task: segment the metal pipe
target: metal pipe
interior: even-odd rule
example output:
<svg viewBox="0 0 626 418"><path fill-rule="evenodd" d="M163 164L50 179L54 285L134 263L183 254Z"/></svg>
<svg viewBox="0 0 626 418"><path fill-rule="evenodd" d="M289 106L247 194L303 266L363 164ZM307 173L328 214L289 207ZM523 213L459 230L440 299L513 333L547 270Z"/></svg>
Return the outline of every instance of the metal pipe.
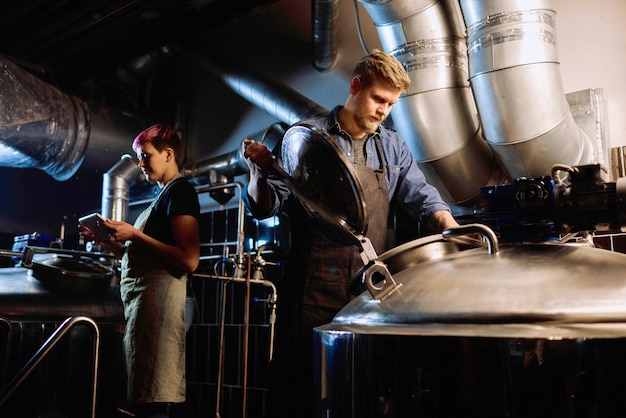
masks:
<svg viewBox="0 0 626 418"><path fill-rule="evenodd" d="M557 50L556 15L551 0L461 0L460 3L468 33L469 76L486 139L502 161L512 178L525 177L532 178L550 174L552 164L576 165L597 162L597 157L594 145L583 131L577 127L566 100L560 75Z"/></svg>
<svg viewBox="0 0 626 418"><path fill-rule="evenodd" d="M66 180L74 174L82 162L88 142L89 130L89 112L84 103L61 92L0 56L0 66L2 73L0 80L0 89L3 99L0 103L1 124L0 129L0 165L9 167L28 168L34 167L43 170L58 180Z"/></svg>
<svg viewBox="0 0 626 418"><path fill-rule="evenodd" d="M139 117L99 104L91 104L63 93L24 70L5 58L0 57L0 91L2 95L0 108L0 166L20 168L35 168L43 171L60 181L66 180L73 176L79 169L100 172L109 168L111 164L128 150L128 139L132 137L146 125Z"/></svg>
<svg viewBox="0 0 626 418"><path fill-rule="evenodd" d="M134 160L129 154L125 154L116 164L103 175L102 194L102 205L101 212L104 217L120 221L125 221L127 215L130 197L129 188L142 179L143 175L140 169Z"/></svg>
<svg viewBox="0 0 626 418"><path fill-rule="evenodd" d="M328 113L329 111L287 86L278 82L272 78L248 68L241 63L223 53L217 48L213 47L210 54L195 50L179 45L174 45L172 50L187 59L214 74L236 93L258 107L282 122L291 125L301 120ZM206 57L211 56L211 61Z"/></svg>
<svg viewBox="0 0 626 418"><path fill-rule="evenodd" d="M244 174L248 172L248 168L244 158L242 148L239 147L234 150L225 154L196 162L187 165L182 168L182 173L186 178L195 179L208 175L212 172L217 172L228 178L232 181L232 178ZM258 142L263 142L270 150L281 140L288 126L283 123L275 123L262 131L249 135L248 138L253 139Z"/></svg>
<svg viewBox="0 0 626 418"><path fill-rule="evenodd" d="M494 153L483 140L478 117L468 80L467 57L464 33L465 27L457 0L401 0L382 2L374 0L360 0L376 25L383 49L396 57L404 66L412 81L410 89L392 109L391 114L395 128L407 143L427 178L440 192L445 201L452 203L465 203L477 197L481 186L500 183L506 180L506 174L502 169Z"/></svg>
<svg viewBox="0 0 626 418"><path fill-rule="evenodd" d="M313 62L313 67L321 72L326 72L331 70L335 64L337 56L337 33L338 27L337 23L339 15L339 0L312 0L312 14L311 12L312 26Z"/></svg>

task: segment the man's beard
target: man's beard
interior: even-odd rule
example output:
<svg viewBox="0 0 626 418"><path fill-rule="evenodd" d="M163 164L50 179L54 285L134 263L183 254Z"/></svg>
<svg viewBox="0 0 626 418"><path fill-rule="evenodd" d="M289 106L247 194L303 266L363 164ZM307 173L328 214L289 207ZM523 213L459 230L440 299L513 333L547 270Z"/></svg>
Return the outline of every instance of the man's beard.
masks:
<svg viewBox="0 0 626 418"><path fill-rule="evenodd" d="M357 114L356 120L360 128L367 133L375 133L378 128L382 122L382 120L374 122L371 120L370 115L366 114Z"/></svg>

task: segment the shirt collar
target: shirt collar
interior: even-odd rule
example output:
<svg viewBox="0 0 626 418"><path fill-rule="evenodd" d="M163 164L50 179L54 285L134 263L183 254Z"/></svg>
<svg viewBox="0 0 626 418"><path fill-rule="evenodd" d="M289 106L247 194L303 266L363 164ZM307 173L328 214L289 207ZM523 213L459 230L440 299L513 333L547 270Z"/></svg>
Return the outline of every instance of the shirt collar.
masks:
<svg viewBox="0 0 626 418"><path fill-rule="evenodd" d="M337 134L341 132L341 127L339 123L337 118L338 112L343 106L338 104L329 114L326 121L326 125L325 129L330 133ZM379 125L375 133L371 134L367 134L367 138L373 137L373 136L377 135L381 138L381 125Z"/></svg>

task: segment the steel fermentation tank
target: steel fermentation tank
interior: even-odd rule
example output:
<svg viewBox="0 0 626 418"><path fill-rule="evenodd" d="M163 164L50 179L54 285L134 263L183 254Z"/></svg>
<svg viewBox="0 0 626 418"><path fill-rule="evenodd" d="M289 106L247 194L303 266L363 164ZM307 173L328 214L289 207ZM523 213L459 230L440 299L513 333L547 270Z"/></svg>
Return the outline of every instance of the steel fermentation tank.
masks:
<svg viewBox="0 0 626 418"><path fill-rule="evenodd" d="M394 290L380 300L365 291L350 303L328 324L314 330L317 397L320 417L607 417L626 416L626 370L626 279L626 255L579 245L551 244L510 244L492 253L483 248L465 250L412 266L393 275Z"/></svg>

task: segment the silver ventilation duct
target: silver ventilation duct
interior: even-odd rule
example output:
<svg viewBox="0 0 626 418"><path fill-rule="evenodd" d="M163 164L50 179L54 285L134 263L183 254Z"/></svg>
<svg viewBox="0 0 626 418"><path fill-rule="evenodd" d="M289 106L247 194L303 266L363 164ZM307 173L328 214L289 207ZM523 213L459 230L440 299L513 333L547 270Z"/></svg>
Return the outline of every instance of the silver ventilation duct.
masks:
<svg viewBox="0 0 626 418"><path fill-rule="evenodd" d="M332 69L335 64L337 56L337 22L339 14L339 0L312 0L312 33L313 55L313 65L319 72L326 72Z"/></svg>
<svg viewBox="0 0 626 418"><path fill-rule="evenodd" d="M383 49L395 56L405 67L412 80L411 88L392 109L391 113L396 129L407 143L429 181L438 188L444 199L451 203L461 203L469 201L479 194L480 187L504 182L507 176L501 169L495 155L481 135L479 119L468 80L467 57L464 33L465 27L457 0L434 1L430 0L405 0L381 2L374 0L360 0L376 25Z"/></svg>
<svg viewBox="0 0 626 418"><path fill-rule="evenodd" d="M87 103L63 93L0 56L0 116L0 166L38 169L47 173L57 180L62 181L69 179L81 168L98 172L103 172L107 169L128 150L128 141L141 129L145 126L144 122L139 118L102 105Z"/></svg>
<svg viewBox="0 0 626 418"><path fill-rule="evenodd" d="M273 79L251 69L238 62L232 57L220 54L219 49L211 48L211 60L207 59L206 54L179 45L172 48L183 57L197 64L202 68L211 72L236 93L278 120L289 125L314 116L327 113L327 110L289 87Z"/></svg>
<svg viewBox="0 0 626 418"><path fill-rule="evenodd" d="M380 2L373 0L358 0L363 4L375 23L384 49L394 55L404 64L414 83L410 91L391 111L398 131L408 143L429 180L439 188L447 202L463 202L483 186L497 184L507 172L509 180L522 176L533 177L550 174L552 165L558 163L573 165L595 162L591 143L576 125L570 113L561 82L557 61L554 11L550 1L464 0L421 1L403 0ZM466 27L469 34L467 42L465 36Z"/></svg>
<svg viewBox="0 0 626 418"><path fill-rule="evenodd" d="M130 198L129 191L132 186L143 179L143 175L135 159L130 154L125 154L121 158L114 166L103 175L102 194L101 213L106 217L114 220L125 221L127 215Z"/></svg>
<svg viewBox="0 0 626 418"><path fill-rule="evenodd" d="M593 145L585 133L578 128L570 112L561 81L557 51L556 16L551 0L460 0L468 34L469 75L486 139L500 157L512 177L536 177L549 174L554 163L576 165L597 162Z"/></svg>
<svg viewBox="0 0 626 418"><path fill-rule="evenodd" d="M2 75L0 79L0 90L2 94L0 104L1 125L0 130L0 165L9 167L41 169L57 180L66 180L74 174L84 159L84 154L87 147L89 134L89 113L83 102L62 93L21 69L11 62L0 57Z"/></svg>
<svg viewBox="0 0 626 418"><path fill-rule="evenodd" d="M227 185L233 183L234 177L248 173L248 168L244 158L242 147L236 149L228 153L190 164L182 168L182 172L183 176L189 179L194 183L201 183L203 178L207 178L209 180L203 183L213 186L225 185L222 189L213 188L209 193L212 198L222 205L228 202L235 194L235 188ZM247 137L256 141L264 143L271 150L282 138L289 125L281 123L275 123L263 131L247 136Z"/></svg>

